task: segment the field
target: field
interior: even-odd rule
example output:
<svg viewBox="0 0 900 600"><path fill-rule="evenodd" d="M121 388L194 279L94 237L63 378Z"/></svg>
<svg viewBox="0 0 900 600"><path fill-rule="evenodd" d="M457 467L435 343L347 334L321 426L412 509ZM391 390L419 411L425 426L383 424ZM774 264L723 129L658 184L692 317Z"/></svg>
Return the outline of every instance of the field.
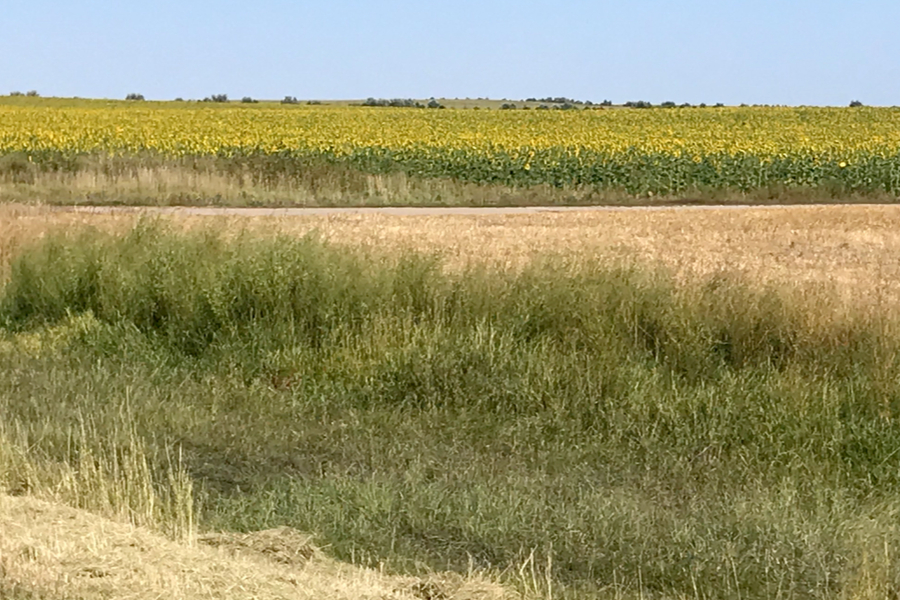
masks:
<svg viewBox="0 0 900 600"><path fill-rule="evenodd" d="M683 201L714 203L892 202L900 192L900 109L887 108L820 108L744 107L651 109L527 110L402 109L341 106L172 102L162 103L19 98L2 98L0 108L0 200L59 203L307 205L626 204Z"/></svg>
<svg viewBox="0 0 900 600"><path fill-rule="evenodd" d="M0 489L68 504L156 530L176 540L209 531L249 532L287 526L309 533L330 557L408 577L453 571L495 585L459 598L498 593L545 598L891 598L900 592L898 405L900 208L886 206L621 211L486 217L338 216L258 219L95 215L7 204L0 216ZM30 573L27 560L5 557L6 576ZM425 599L445 592L421 585L402 592ZM368 588L373 597L391 597L390 582Z"/></svg>

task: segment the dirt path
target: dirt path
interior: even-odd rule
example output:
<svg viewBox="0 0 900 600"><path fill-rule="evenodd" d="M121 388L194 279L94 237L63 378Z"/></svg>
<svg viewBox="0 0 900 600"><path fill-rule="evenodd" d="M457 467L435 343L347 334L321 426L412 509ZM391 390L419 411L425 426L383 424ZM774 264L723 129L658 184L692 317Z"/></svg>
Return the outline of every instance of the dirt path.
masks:
<svg viewBox="0 0 900 600"><path fill-rule="evenodd" d="M201 216L291 217L298 216L364 215L409 216L475 216L524 215L584 212L588 213L638 211L643 212L697 210L741 210L745 209L782 210L799 208L793 205L752 206L748 205L662 205L658 206L555 206L501 207L346 207L270 208L226 207L88 206L54 207L54 211L99 214L113 214L144 213ZM804 208L827 207L833 205L803 205Z"/></svg>

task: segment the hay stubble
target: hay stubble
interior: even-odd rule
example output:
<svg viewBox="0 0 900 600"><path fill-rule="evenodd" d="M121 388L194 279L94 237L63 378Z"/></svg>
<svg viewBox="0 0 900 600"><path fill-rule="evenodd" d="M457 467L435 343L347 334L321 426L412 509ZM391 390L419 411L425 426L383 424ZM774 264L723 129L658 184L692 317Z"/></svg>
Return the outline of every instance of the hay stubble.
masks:
<svg viewBox="0 0 900 600"><path fill-rule="evenodd" d="M721 272L737 273L756 281L816 289L829 288L853 303L885 305L900 297L900 206L824 206L733 209L685 208L474 216L458 215L398 216L382 214L340 214L309 216L271 217L161 215L157 218L188 228L208 226L236 231L243 230L265 234L276 232L301 235L315 231L334 243L363 246L379 252L408 251L441 252L449 269L480 263L518 269L539 255L554 254L577 260L647 263L668 268L681 277L704 276ZM22 247L52 231L76 232L85 226L111 231L127 230L139 217L134 213L93 214L9 205L0 207L0 278L5 278L12 259Z"/></svg>

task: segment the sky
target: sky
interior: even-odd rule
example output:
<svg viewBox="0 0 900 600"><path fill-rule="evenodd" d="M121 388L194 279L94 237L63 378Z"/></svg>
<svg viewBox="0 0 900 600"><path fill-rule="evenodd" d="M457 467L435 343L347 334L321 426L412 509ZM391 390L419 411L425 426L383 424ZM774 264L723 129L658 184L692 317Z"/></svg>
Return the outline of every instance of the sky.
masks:
<svg viewBox="0 0 900 600"><path fill-rule="evenodd" d="M518 99L549 96L620 103L631 100L737 104L844 105L855 99L870 105L900 105L900 0L705 0L531 1L453 0L438 2L397 0L293 2L282 0L232 1L101 1L0 0L0 93L35 90L43 96L118 98L137 92L149 99L198 98L223 93L232 98L280 99L287 95L303 99L420 98L428 97Z"/></svg>

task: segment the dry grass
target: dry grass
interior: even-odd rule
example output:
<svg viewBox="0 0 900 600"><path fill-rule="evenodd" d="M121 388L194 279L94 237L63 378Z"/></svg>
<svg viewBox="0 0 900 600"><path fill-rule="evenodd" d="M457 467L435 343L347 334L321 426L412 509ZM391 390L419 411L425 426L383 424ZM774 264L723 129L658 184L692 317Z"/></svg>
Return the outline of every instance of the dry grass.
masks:
<svg viewBox="0 0 900 600"><path fill-rule="evenodd" d="M707 275L723 271L740 273L754 280L835 289L854 303L885 305L900 297L900 207L879 205L752 208L740 209L683 208L477 216L451 215L410 217L404 216L348 214L288 217L183 216L178 214L159 217L191 228L212 223L221 228L302 234L314 230L337 243L365 246L390 251L407 249L444 252L451 267L483 262L514 268L522 266L537 255L551 253L598 261L636 261L662 265L685 277ZM127 228L138 218L133 214L88 214L17 205L0 205L0 280L5 276L9 263L22 246L50 231L74 231L87 226L113 231Z"/></svg>
<svg viewBox="0 0 900 600"><path fill-rule="evenodd" d="M74 173L38 172L29 175L28 182L0 176L0 202L59 205L230 206L302 207L309 206L445 206L574 205L600 204L627 205L646 203L647 198L639 198L621 191L591 189L561 189L548 185L538 185L524 188L504 185L486 185L448 179L412 177L404 173L372 174L340 168L311 168L298 178L258 184L245 174L230 174L212 169L196 169L173 165L137 166L123 173L109 174L98 167L85 169Z"/></svg>
<svg viewBox="0 0 900 600"><path fill-rule="evenodd" d="M101 518L90 513L30 498L0 496L0 597L78 598L83 599L189 599L208 598L269 600L293 598L422 600L424 592L448 600L499 599L512 596L497 585L479 577L435 576L423 579L390 576L378 571L350 566L324 558L300 535L290 530L277 530L240 538L243 543L190 544L176 543L144 529Z"/></svg>

